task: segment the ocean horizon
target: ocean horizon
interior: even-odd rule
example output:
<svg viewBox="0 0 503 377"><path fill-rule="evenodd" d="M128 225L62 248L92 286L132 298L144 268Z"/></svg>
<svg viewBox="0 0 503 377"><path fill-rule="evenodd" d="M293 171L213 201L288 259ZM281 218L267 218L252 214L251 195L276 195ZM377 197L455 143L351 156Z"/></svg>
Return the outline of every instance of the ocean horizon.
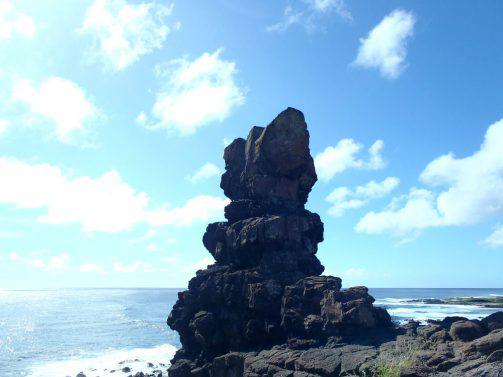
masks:
<svg viewBox="0 0 503 377"><path fill-rule="evenodd" d="M94 377L127 367L134 373L149 370L149 363L165 369L169 366L169 361L180 346L178 335L166 325L166 319L182 288L62 288L34 290L0 290L0 375L6 377L57 377L74 376L83 371L87 377ZM481 318L499 310L469 305L426 304L409 300L433 298L503 296L503 288L369 288L370 292L376 300L375 304L386 308L396 322L403 322L411 319L423 321L457 315L472 319Z"/></svg>

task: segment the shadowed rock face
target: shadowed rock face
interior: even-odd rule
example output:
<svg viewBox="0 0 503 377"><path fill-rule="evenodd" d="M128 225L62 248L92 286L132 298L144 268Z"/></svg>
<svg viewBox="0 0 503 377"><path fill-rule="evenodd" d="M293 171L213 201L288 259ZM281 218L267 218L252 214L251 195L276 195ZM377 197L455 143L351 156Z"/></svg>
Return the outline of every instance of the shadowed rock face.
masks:
<svg viewBox="0 0 503 377"><path fill-rule="evenodd" d="M168 319L168 325L179 333L183 348L177 352L170 370L170 376L209 376L214 363L219 363L218 357L231 351L253 351L281 344L316 344L334 336L344 340L359 336L373 329L390 328L391 320L386 310L373 307L373 300L365 287L355 287L341 292L341 280L335 277L320 276L324 269L316 255L318 243L323 240L323 224L318 215L303 208L317 178L309 146L309 135L303 114L296 109L288 108L277 116L267 127L253 127L246 140L237 138L224 151L226 170L221 179L221 187L232 202L224 209L227 221L209 224L203 237L204 245L216 260L215 264L199 272L190 280L188 290L181 293Z"/></svg>

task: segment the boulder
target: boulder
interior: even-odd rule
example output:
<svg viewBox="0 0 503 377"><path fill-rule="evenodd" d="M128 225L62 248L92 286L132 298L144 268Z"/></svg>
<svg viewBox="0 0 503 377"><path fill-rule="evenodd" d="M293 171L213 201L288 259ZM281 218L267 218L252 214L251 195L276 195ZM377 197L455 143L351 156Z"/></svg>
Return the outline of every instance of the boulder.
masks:
<svg viewBox="0 0 503 377"><path fill-rule="evenodd" d="M481 324L489 331L491 331L499 329L503 329L503 312L501 311L492 314L488 316L481 320Z"/></svg>
<svg viewBox="0 0 503 377"><path fill-rule="evenodd" d="M452 323L450 327L449 334L453 340L470 341L480 337L484 335L484 332L481 326L477 323L473 321L463 320Z"/></svg>

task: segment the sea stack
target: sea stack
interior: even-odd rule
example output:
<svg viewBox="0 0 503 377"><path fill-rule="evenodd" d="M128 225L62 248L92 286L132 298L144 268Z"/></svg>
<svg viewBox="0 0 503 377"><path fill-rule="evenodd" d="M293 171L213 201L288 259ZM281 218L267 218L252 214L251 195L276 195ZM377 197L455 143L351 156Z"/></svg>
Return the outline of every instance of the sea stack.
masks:
<svg viewBox="0 0 503 377"><path fill-rule="evenodd" d="M385 309L375 307L366 287L355 287L341 290L341 278L321 275L324 268L316 256L318 245L323 239L323 224L318 215L305 209L308 196L317 179L313 160L309 147L309 134L302 111L287 107L266 127L252 127L246 140L238 137L224 151L225 169L220 186L232 202L224 209L227 221L209 224L203 237L204 245L215 259L216 263L199 272L190 280L187 291L181 292L167 321L169 326L179 333L182 346L172 361L169 376L243 376L244 353L251 357L253 353L276 346L284 345L290 349L304 349L333 341L347 341L392 327L391 319Z"/></svg>

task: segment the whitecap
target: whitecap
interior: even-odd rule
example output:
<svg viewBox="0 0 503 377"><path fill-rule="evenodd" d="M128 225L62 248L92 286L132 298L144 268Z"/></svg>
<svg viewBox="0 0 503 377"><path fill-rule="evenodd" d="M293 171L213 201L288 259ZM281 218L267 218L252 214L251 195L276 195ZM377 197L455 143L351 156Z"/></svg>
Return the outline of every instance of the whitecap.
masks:
<svg viewBox="0 0 503 377"><path fill-rule="evenodd" d="M58 377L75 376L82 371L88 377L97 377L110 373L111 370L120 371L124 368L130 368L129 374L133 375L138 372L142 372L147 373L157 369L165 372L169 366L169 362L177 351L175 346L168 344L164 344L157 347L151 348L139 348L127 350L112 350L99 356L69 359L52 362L40 365L33 366L28 377Z"/></svg>

